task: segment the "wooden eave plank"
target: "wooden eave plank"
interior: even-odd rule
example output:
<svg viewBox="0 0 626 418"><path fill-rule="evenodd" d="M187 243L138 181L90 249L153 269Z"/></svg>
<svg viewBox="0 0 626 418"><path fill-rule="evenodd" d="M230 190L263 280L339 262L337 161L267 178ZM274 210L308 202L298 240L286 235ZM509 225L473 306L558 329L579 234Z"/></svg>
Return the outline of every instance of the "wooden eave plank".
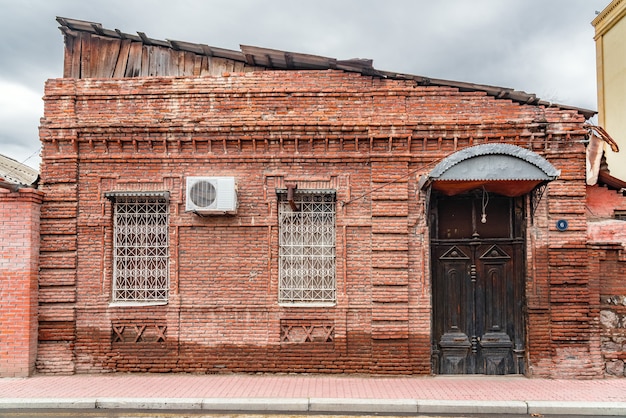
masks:
<svg viewBox="0 0 626 418"><path fill-rule="evenodd" d="M171 48L171 46L168 42L160 40L149 38L145 33L141 32L137 32L143 43L147 45L151 45L160 46L168 48Z"/></svg>
<svg viewBox="0 0 626 418"><path fill-rule="evenodd" d="M201 55L195 55L195 59L193 71L193 76L200 76L201 72L202 64L202 60L203 56Z"/></svg>
<svg viewBox="0 0 626 418"><path fill-rule="evenodd" d="M331 60L329 59L325 60L321 60L314 57L308 56L302 56L298 54L294 54L294 64L296 68L313 69L327 69L331 68Z"/></svg>
<svg viewBox="0 0 626 418"><path fill-rule="evenodd" d="M370 71L375 71L373 67L373 61L368 59L369 60L359 59L352 60L340 60L335 63L335 68L344 70L349 71L361 72Z"/></svg>
<svg viewBox="0 0 626 418"><path fill-rule="evenodd" d="M180 76L181 74L179 65L180 55L183 51L173 50L169 50L170 57L169 62L169 66L168 73L172 76Z"/></svg>
<svg viewBox="0 0 626 418"><path fill-rule="evenodd" d="M129 39L136 42L142 42L142 38L136 35L124 33L116 29L117 34L123 39Z"/></svg>
<svg viewBox="0 0 626 418"><path fill-rule="evenodd" d="M142 45L141 62L140 73L140 77L144 77L149 76L150 54L150 50L151 46L143 44Z"/></svg>
<svg viewBox="0 0 626 418"><path fill-rule="evenodd" d="M63 78L80 78L80 71L81 49L82 43L80 33L68 31L65 31L65 41Z"/></svg>
<svg viewBox="0 0 626 418"><path fill-rule="evenodd" d="M306 54L302 54L296 53L298 54L294 54L294 61L304 63L308 65L311 65L323 67L330 67L330 62L336 62L335 58L329 58L312 55Z"/></svg>
<svg viewBox="0 0 626 418"><path fill-rule="evenodd" d="M151 45L150 39L145 33L141 32L137 32L139 36L140 37L142 42L146 45Z"/></svg>
<svg viewBox="0 0 626 418"><path fill-rule="evenodd" d="M64 24L71 29L91 33L96 33L93 27L94 22L89 22L72 19L64 18L63 19Z"/></svg>
<svg viewBox="0 0 626 418"><path fill-rule="evenodd" d="M185 56L186 52L182 50L178 50L180 51L176 51L176 59L177 73L180 77L185 75L184 71L185 67Z"/></svg>
<svg viewBox="0 0 626 418"><path fill-rule="evenodd" d="M221 76L225 72L229 72L233 71L233 60L231 60L214 56L215 57L211 57L211 65L210 69L209 74L213 76Z"/></svg>
<svg viewBox="0 0 626 418"><path fill-rule="evenodd" d="M252 66L261 65L256 62L255 57L253 54L248 54L246 53L245 55L247 63Z"/></svg>
<svg viewBox="0 0 626 418"><path fill-rule="evenodd" d="M129 52L128 61L125 72L124 77L136 77L140 76L141 72L141 67L143 51L143 45L138 42L131 42Z"/></svg>
<svg viewBox="0 0 626 418"><path fill-rule="evenodd" d="M244 63L240 61L232 61L233 63L233 71L236 72L244 72L245 68L245 63Z"/></svg>
<svg viewBox="0 0 626 418"><path fill-rule="evenodd" d="M131 41L127 39L123 39L120 43L120 49L114 71L113 76L115 78L122 78L126 75L126 70L129 58L130 49L131 45Z"/></svg>
<svg viewBox="0 0 626 418"><path fill-rule="evenodd" d="M121 44L121 40L109 38L93 35L92 37L97 37L100 44L97 53L97 59L95 63L94 73L91 77L100 78L111 78L113 76L120 51Z"/></svg>
<svg viewBox="0 0 626 418"><path fill-rule="evenodd" d="M293 57L291 53L286 52L284 55L285 58L286 68L290 69L294 68L294 66Z"/></svg>
<svg viewBox="0 0 626 418"><path fill-rule="evenodd" d="M193 76L194 72L195 60L195 54L191 52L185 52L184 59L184 66L183 75L186 76Z"/></svg>
<svg viewBox="0 0 626 418"><path fill-rule="evenodd" d="M176 75L170 73L171 52L175 52L168 48L154 47L152 51L151 60L151 66L152 68L151 75L156 76L167 76Z"/></svg>
<svg viewBox="0 0 626 418"><path fill-rule="evenodd" d="M155 76L159 75L160 60L161 58L159 48L152 45L148 47L149 55L148 53L149 60L148 62L149 66L148 72L148 76Z"/></svg>
<svg viewBox="0 0 626 418"><path fill-rule="evenodd" d="M203 54L204 52L202 46L197 44L192 43L183 41L169 40L169 42L171 45L173 49L177 49L179 50L191 52L199 54Z"/></svg>
<svg viewBox="0 0 626 418"><path fill-rule="evenodd" d="M112 38L117 38L122 39L121 33L115 30L103 29L101 27L99 34L103 36L111 37Z"/></svg>
<svg viewBox="0 0 626 418"><path fill-rule="evenodd" d="M214 47L210 47L211 50L214 56L217 56L223 58L244 62L246 61L245 56L242 52L221 48Z"/></svg>
<svg viewBox="0 0 626 418"><path fill-rule="evenodd" d="M319 69L326 69L331 67L331 62L336 64L336 59L316 55L297 53L257 47L246 45L241 45L242 52L247 56L249 55L253 56L257 65L263 62L259 57L265 57L269 56L276 66L280 65L277 63L282 63L284 69L286 67L285 58L285 54L288 53L293 57L294 68L299 69L299 68L306 69L312 68Z"/></svg>
<svg viewBox="0 0 626 418"><path fill-rule="evenodd" d="M151 45L155 45L167 48L172 49L171 45L166 41L150 38L149 38Z"/></svg>
<svg viewBox="0 0 626 418"><path fill-rule="evenodd" d="M200 76L205 76L210 74L209 72L210 62L212 58L213 57L203 56L202 57L202 62Z"/></svg>
<svg viewBox="0 0 626 418"><path fill-rule="evenodd" d="M80 68L80 78L87 78L91 76L91 69L90 65L92 56L91 58L92 43L93 41L89 33L83 32L81 35L81 45Z"/></svg>

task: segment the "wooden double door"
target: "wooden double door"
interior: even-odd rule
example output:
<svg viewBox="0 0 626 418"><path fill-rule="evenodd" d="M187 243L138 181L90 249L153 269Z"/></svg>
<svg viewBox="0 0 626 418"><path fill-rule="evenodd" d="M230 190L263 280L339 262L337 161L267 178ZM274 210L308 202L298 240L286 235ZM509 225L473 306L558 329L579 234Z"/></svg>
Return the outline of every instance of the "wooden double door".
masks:
<svg viewBox="0 0 626 418"><path fill-rule="evenodd" d="M524 372L525 347L523 309L525 250L523 235L523 199L487 195L483 190L455 197L434 196L432 208L431 254L433 315L432 322L432 348L433 372L440 374L519 374Z"/></svg>

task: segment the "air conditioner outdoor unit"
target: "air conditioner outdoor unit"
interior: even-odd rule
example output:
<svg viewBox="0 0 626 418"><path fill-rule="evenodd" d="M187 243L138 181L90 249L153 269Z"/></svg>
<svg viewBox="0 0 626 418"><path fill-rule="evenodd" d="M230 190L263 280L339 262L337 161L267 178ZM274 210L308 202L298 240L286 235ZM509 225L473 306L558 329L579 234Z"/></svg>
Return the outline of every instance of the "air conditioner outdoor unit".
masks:
<svg viewBox="0 0 626 418"><path fill-rule="evenodd" d="M237 193L235 179L234 177L186 177L186 211L191 211L198 214L223 214L227 213L232 214L236 213L237 207Z"/></svg>

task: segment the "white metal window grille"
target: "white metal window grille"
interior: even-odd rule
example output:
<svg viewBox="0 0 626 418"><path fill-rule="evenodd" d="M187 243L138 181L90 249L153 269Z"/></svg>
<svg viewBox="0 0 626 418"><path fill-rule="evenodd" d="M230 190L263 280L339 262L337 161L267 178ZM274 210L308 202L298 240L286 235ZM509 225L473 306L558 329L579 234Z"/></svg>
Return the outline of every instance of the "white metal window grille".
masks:
<svg viewBox="0 0 626 418"><path fill-rule="evenodd" d="M165 198L156 196L117 196L114 201L114 265L113 302L144 302L167 301L169 285L168 260L168 203Z"/></svg>
<svg viewBox="0 0 626 418"><path fill-rule="evenodd" d="M278 203L279 229L279 302L286 303L297 303L336 302L335 258L335 193L319 193L295 191L293 203L297 206L297 211L293 210L284 193L279 193Z"/></svg>

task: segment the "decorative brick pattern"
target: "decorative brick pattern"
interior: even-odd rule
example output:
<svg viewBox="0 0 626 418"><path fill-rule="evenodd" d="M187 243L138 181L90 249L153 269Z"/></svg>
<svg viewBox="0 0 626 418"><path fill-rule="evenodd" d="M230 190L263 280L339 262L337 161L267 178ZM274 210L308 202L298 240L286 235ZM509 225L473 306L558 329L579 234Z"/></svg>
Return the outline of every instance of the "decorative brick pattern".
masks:
<svg viewBox="0 0 626 418"><path fill-rule="evenodd" d="M330 343L334 341L334 323L327 321L308 321L286 320L281 320L281 343L315 343L319 342L326 343Z"/></svg>
<svg viewBox="0 0 626 418"><path fill-rule="evenodd" d="M112 325L112 343L141 343L166 342L166 336L167 326L162 324L130 323L116 323Z"/></svg>

